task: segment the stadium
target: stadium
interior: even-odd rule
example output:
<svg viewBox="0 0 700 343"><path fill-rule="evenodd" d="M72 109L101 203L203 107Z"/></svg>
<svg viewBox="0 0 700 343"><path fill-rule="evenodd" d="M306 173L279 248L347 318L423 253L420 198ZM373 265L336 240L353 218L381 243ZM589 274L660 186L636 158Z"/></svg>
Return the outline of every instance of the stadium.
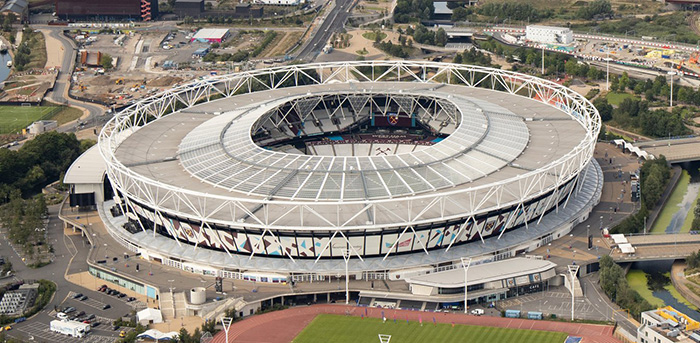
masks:
<svg viewBox="0 0 700 343"><path fill-rule="evenodd" d="M528 75L484 67L421 61L358 61L292 65L211 77L178 86L138 102L115 115L100 132L98 146L81 157L76 164L104 159L106 175L94 198L111 236L130 250L154 261L195 273L268 282L323 280L346 271L361 279L399 278L405 271L432 268L453 268L462 257L473 257L476 263L504 259L525 253L562 236L587 217L600 198L603 172L592 157L601 123L597 111L587 99L562 85ZM76 185L72 197L81 198Z"/></svg>

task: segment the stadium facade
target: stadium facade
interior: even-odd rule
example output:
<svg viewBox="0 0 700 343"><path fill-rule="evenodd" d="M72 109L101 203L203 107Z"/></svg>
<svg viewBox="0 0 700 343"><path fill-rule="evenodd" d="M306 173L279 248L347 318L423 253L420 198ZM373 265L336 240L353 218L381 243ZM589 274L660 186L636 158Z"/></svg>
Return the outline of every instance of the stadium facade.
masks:
<svg viewBox="0 0 700 343"><path fill-rule="evenodd" d="M117 114L102 130L97 148L106 165L107 194L96 196L98 209L111 235L130 250L167 265L202 274L262 281L315 280L345 272L345 263L356 278L401 278L416 270L453 268L461 257L474 257L476 262L502 259L525 253L566 234L589 213L600 197L603 175L592 156L600 125L599 114L587 99L561 85L528 75L481 67L417 61L358 61L284 66L214 77L182 85L141 101ZM89 158L80 158L75 164L89 164Z"/></svg>

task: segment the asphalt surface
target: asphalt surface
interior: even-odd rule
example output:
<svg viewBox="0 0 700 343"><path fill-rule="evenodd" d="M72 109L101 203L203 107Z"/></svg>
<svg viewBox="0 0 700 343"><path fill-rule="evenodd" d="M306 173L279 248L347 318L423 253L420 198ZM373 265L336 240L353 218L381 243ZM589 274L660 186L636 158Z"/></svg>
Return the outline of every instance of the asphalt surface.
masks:
<svg viewBox="0 0 700 343"><path fill-rule="evenodd" d="M326 13L325 18L312 36L303 47L297 56L297 59L312 62L322 50L326 43L334 33L342 31L346 22L350 15L350 11L353 4L354 0L335 0L335 5Z"/></svg>
<svg viewBox="0 0 700 343"><path fill-rule="evenodd" d="M67 281L64 275L67 271L86 271L88 248L84 246L86 240L77 236L68 236L63 233L63 223L57 216L60 205L49 206L49 219L47 227L47 240L54 248L56 259L50 264L41 268L33 269L28 267L6 242L0 243L0 254L12 263L15 273L11 280L6 279L0 280L3 284L10 281L47 279L56 283L57 289L53 298L46 308L33 317L24 322L12 325L13 329L7 333L9 336L26 341L33 337L33 341L38 342L113 342L120 331L112 331L111 321L131 312L132 308L124 300L90 289L86 289ZM68 306L76 307L76 312L84 311L88 314L94 314L101 324L94 328L90 339L79 340L52 333L48 329L50 321L55 319L55 309L62 309ZM79 292L89 297L86 301L80 301L72 298L72 294ZM106 310L100 308L105 304L110 304L111 308Z"/></svg>

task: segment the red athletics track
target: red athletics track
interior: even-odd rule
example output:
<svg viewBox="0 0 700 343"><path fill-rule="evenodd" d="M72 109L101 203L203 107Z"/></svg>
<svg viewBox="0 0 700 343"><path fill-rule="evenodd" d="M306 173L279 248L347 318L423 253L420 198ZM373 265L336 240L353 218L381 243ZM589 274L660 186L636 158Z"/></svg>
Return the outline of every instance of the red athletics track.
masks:
<svg viewBox="0 0 700 343"><path fill-rule="evenodd" d="M505 318L447 313L441 313L361 307L325 304L304 307L297 307L253 316L233 324L229 330L229 342L248 343L289 343L319 314L332 314L345 315L347 309L351 315L360 316L365 314L365 309L369 317L380 318L383 310L388 319L393 320L394 314L398 320L406 321L407 317L410 321L418 321L420 315L425 322L431 322L434 315L437 322L511 328L564 332L571 336L583 337L582 343L621 343L616 338L612 337L613 326L549 321ZM214 337L212 343L225 343L225 333L222 331Z"/></svg>

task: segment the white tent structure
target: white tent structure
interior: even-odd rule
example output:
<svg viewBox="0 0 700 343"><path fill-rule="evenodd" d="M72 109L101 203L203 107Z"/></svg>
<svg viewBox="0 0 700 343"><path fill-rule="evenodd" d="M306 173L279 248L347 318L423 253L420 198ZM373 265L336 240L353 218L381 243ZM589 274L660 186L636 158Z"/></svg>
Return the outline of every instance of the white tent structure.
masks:
<svg viewBox="0 0 700 343"><path fill-rule="evenodd" d="M146 339L150 339L156 341L172 341L177 340L178 333L174 331L166 333L164 333L158 330L150 329L137 336L137 338Z"/></svg>
<svg viewBox="0 0 700 343"><path fill-rule="evenodd" d="M137 313L137 321L140 323L144 323L148 324L151 323L155 324L163 322L162 314L160 310L155 309L151 308L147 308L138 312Z"/></svg>

